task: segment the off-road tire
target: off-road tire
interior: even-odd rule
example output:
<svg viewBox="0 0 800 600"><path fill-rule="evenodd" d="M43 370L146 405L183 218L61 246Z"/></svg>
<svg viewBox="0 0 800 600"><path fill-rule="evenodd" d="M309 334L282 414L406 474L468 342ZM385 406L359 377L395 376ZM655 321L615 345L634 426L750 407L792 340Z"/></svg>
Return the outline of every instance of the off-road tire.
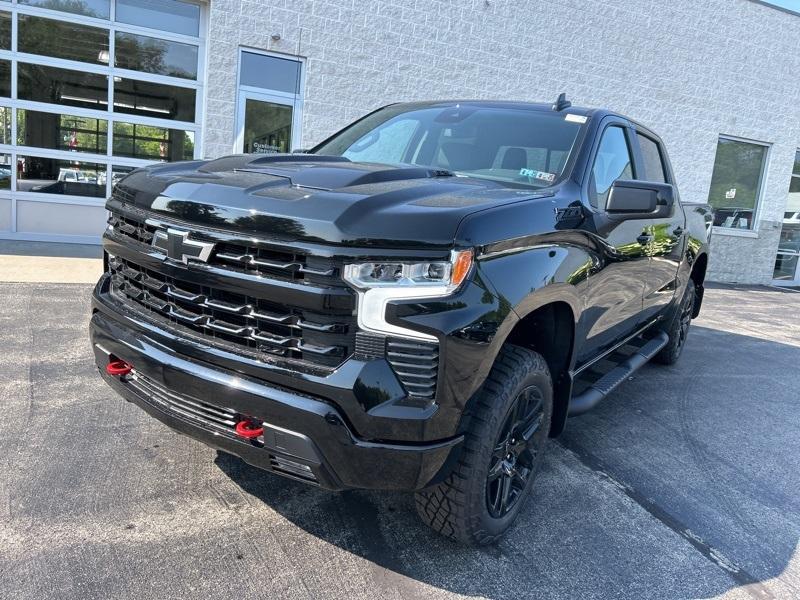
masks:
<svg viewBox="0 0 800 600"><path fill-rule="evenodd" d="M693 280L689 279L681 301L674 314L671 321L665 330L669 337L669 341L652 360L655 362L666 365L671 365L676 363L681 354L687 338L692 318L696 296L695 293L695 285Z"/></svg>
<svg viewBox="0 0 800 600"><path fill-rule="evenodd" d="M491 371L476 399L473 410L466 416L468 423L459 460L452 473L440 484L416 493L415 498L417 512L425 523L439 533L454 540L473 546L496 542L512 524L528 496L545 448L552 415L553 404L552 381L548 367L542 356L530 350L516 346L508 345L501 350ZM529 474L521 491L515 488L517 499L507 514L498 518L490 514L488 495L491 485L488 481L490 467L497 464L497 444L512 416L512 409L521 397L529 398L530 394L540 394L542 407L539 426L531 436L528 447L531 451L526 462L530 463Z"/></svg>

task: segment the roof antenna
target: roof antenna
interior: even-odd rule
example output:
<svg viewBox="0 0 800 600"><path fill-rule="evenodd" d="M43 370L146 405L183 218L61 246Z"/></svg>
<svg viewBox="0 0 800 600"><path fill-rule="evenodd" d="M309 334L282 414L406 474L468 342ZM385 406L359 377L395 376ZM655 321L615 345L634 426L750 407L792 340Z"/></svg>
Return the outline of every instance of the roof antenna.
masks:
<svg viewBox="0 0 800 600"><path fill-rule="evenodd" d="M570 107L572 105L571 102L566 99L566 93L560 93L556 102L552 106L552 110L557 111L557 112Z"/></svg>

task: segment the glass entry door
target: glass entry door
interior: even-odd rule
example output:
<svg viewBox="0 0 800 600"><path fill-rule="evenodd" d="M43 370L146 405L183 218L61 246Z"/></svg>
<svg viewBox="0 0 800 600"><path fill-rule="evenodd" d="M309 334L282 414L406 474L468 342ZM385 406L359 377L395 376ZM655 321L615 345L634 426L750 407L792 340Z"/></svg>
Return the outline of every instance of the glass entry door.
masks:
<svg viewBox="0 0 800 600"><path fill-rule="evenodd" d="M234 151L248 153L287 153L298 147L300 140L300 121L303 99L303 64L300 59L283 55L279 56L254 50L240 49L239 89L237 101L237 132Z"/></svg>
<svg viewBox="0 0 800 600"><path fill-rule="evenodd" d="M239 151L246 153L288 153L293 149L293 125L295 108L293 104L283 99L255 93L241 92L239 101L240 145Z"/></svg>
<svg viewBox="0 0 800 600"><path fill-rule="evenodd" d="M793 174L791 180L788 200L783 222L773 276L773 284L784 286L800 286L800 151L797 151L795 159Z"/></svg>

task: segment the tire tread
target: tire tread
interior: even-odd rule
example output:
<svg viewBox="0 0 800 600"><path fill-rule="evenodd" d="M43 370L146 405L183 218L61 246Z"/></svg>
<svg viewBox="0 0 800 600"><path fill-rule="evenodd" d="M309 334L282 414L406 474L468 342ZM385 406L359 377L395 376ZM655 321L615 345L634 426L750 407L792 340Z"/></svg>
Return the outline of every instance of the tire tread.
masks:
<svg viewBox="0 0 800 600"><path fill-rule="evenodd" d="M470 495L475 493L474 489L470 489L475 477L482 477L482 469L478 462L482 445L487 443L487 432L491 430L492 421L502 417L497 407L504 405L496 399L515 390L529 373L536 371L550 376L547 364L539 354L522 347L506 345L501 351L478 397L473 411L469 416L469 423L459 460L452 472L442 483L415 494L415 507L422 520L433 529L446 537L471 545L482 545L494 542L500 535L492 535L481 526L480 515L470 510Z"/></svg>

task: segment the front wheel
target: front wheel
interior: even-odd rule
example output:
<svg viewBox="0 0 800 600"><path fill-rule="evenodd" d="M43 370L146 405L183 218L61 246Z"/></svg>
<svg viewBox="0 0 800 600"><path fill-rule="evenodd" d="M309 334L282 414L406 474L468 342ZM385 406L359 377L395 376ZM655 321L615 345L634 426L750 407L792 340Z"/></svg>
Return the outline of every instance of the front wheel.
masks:
<svg viewBox="0 0 800 600"><path fill-rule="evenodd" d="M511 526L529 493L545 447L552 415L552 383L547 364L539 354L527 349L510 345L503 348L477 399L475 410L470 418L460 459L454 470L444 482L415 494L417 511L424 522L443 535L469 545L482 545L494 542Z"/></svg>
<svg viewBox="0 0 800 600"><path fill-rule="evenodd" d="M680 304L671 321L666 331L670 339L667 344L654 358L655 361L662 364L669 365L676 363L681 354L687 338L694 310L695 300L695 285L693 280L689 279Z"/></svg>

